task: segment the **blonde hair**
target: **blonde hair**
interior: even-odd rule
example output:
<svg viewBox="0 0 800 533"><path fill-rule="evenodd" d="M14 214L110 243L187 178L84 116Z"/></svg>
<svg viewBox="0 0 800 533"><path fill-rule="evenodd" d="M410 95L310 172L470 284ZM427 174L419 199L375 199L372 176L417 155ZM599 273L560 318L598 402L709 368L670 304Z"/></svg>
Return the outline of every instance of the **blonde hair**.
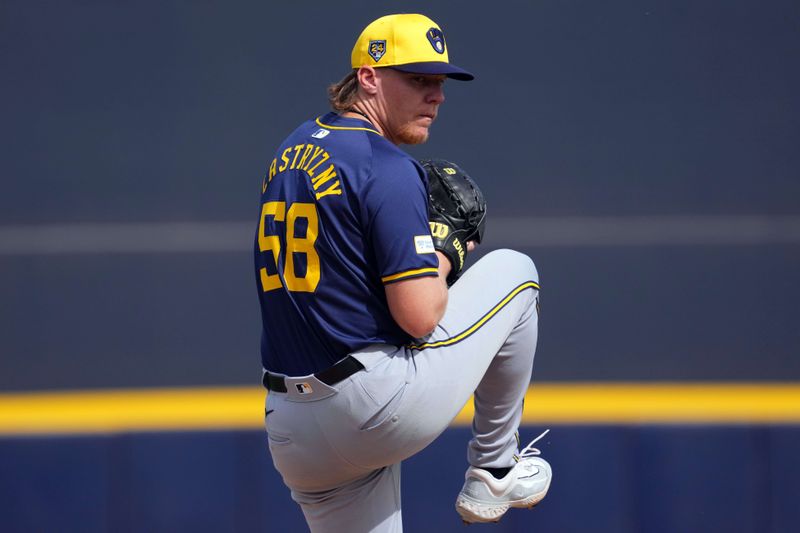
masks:
<svg viewBox="0 0 800 533"><path fill-rule="evenodd" d="M357 70L353 70L338 82L330 85L327 89L330 107L335 111L340 112L349 110L357 100L359 84L356 74Z"/></svg>

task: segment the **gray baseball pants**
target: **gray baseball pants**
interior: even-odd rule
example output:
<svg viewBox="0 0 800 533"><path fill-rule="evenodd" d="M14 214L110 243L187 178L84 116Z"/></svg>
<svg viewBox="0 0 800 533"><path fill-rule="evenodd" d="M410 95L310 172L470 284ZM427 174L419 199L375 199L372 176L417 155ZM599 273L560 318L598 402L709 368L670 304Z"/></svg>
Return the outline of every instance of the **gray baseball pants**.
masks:
<svg viewBox="0 0 800 533"><path fill-rule="evenodd" d="M474 392L473 436L468 445L468 463L481 467L506 467L514 464L513 455L519 451L516 433L521 420L523 399L529 385L538 334L538 273L530 258L513 250L496 250L477 261L450 290L447 311L434 332L413 346L374 345L353 354L366 368L331 387L310 376L286 378L288 393L268 393L266 408L273 411L266 418L269 447L275 466L300 506L312 533L401 532L400 462L420 451L442 434ZM306 382L313 392L300 394L295 385Z"/></svg>

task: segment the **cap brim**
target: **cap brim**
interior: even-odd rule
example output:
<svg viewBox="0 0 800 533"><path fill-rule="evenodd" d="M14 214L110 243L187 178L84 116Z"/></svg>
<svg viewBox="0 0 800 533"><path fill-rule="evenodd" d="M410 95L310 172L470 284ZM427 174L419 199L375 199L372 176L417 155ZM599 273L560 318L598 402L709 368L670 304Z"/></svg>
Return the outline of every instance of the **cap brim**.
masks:
<svg viewBox="0 0 800 533"><path fill-rule="evenodd" d="M404 72L422 74L436 74L445 75L450 78L461 81L470 81L474 79L474 75L469 72L449 63L441 62L421 62L399 65L394 65L390 68Z"/></svg>

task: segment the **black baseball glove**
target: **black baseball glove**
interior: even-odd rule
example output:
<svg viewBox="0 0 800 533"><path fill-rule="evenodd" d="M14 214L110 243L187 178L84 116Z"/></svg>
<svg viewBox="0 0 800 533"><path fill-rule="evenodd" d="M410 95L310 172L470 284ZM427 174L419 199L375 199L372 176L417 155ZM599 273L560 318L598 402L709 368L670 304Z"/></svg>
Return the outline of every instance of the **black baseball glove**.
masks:
<svg viewBox="0 0 800 533"><path fill-rule="evenodd" d="M458 278L464 267L467 251L467 242L471 240L481 243L485 224L486 204L483 194L474 181L460 168L455 163L438 159L420 161L428 176L429 204L429 216L431 232L435 249L445 254L453 265L447 280L448 285L452 285Z"/></svg>

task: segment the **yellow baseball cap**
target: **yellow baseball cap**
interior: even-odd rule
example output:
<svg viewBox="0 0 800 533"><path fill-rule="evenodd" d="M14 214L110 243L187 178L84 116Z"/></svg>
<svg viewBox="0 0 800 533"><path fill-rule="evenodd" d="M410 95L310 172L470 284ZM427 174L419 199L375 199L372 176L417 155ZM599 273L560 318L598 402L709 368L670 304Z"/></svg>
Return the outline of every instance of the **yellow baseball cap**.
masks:
<svg viewBox="0 0 800 533"><path fill-rule="evenodd" d="M364 65L376 67L389 67L406 72L425 74L443 74L456 80L467 81L474 79L472 74L450 63L444 34L437 24L426 16L418 14L394 14L379 18L368 25L362 32L356 42L351 54L351 65L355 70Z"/></svg>

